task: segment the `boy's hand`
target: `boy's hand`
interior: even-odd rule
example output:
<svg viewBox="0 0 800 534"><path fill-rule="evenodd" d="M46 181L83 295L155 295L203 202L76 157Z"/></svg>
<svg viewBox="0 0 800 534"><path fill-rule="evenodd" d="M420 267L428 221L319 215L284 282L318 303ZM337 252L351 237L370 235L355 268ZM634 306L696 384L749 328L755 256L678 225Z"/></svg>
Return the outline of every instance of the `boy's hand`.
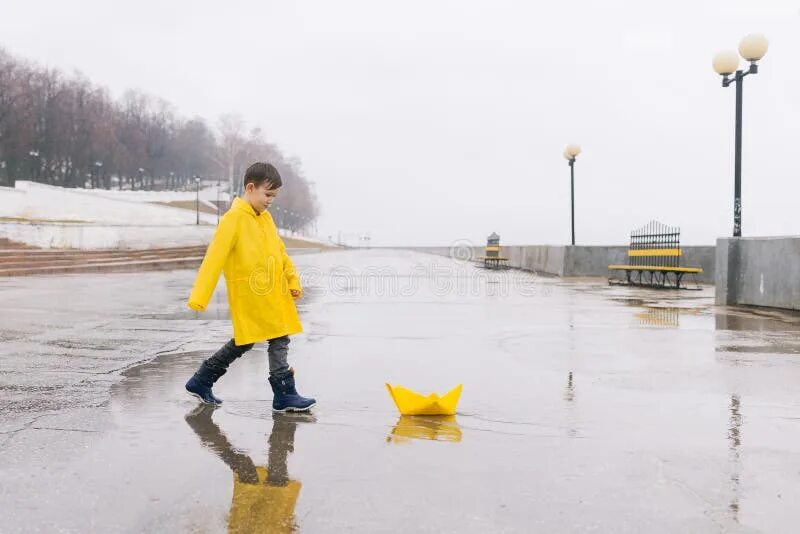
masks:
<svg viewBox="0 0 800 534"><path fill-rule="evenodd" d="M293 298L297 299L298 298L301 296L301 291L300 291L296 289L291 289L290 292Z"/></svg>

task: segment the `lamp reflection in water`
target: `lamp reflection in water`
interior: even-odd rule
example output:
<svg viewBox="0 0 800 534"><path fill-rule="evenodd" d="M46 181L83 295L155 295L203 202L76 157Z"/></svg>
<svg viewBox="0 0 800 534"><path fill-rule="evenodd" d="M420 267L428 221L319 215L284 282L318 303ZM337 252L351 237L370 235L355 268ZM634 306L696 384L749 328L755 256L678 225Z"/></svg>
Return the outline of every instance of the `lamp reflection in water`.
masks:
<svg viewBox="0 0 800 534"><path fill-rule="evenodd" d="M567 436L571 438L578 437L579 435L579 431L577 425L577 418L575 413L576 407L576 390L572 371L568 371L567 383L563 397L566 407L566 419L568 424L567 431Z"/></svg>
<svg viewBox="0 0 800 534"><path fill-rule="evenodd" d="M296 531L294 512L301 487L301 482L290 479L287 463L289 453L294 451L294 441L297 424L315 422L311 414L288 414L274 413L272 430L268 439L268 462L266 467L256 466L249 456L234 447L212 419L215 406L201 406L186 415L185 420L200 439L203 445L210 450L233 471L233 496L228 521L228 532L245 533L288 533Z"/></svg>
<svg viewBox="0 0 800 534"><path fill-rule="evenodd" d="M462 433L455 416L413 416L401 415L385 441L400 444L408 443L412 440L424 440L454 442L460 442L462 438Z"/></svg>
<svg viewBox="0 0 800 534"><path fill-rule="evenodd" d="M731 469L730 479L731 483L731 502L729 505L729 510L732 518L735 522L739 523L740 501L740 483L742 469L741 448L742 435L741 431L743 422L743 418L741 412L741 401L738 394L732 394L730 402L730 425L728 431L729 450Z"/></svg>

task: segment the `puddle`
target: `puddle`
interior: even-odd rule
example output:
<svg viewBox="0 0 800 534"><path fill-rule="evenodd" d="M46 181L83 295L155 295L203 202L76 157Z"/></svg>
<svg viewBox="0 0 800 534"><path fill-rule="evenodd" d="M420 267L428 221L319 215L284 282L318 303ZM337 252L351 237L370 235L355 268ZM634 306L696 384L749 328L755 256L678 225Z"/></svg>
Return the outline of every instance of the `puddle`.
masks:
<svg viewBox="0 0 800 534"><path fill-rule="evenodd" d="M766 309L751 307L728 307L722 308L715 314L715 324L716 330L784 332L800 332L800 312Z"/></svg>
<svg viewBox="0 0 800 534"><path fill-rule="evenodd" d="M115 351L120 350L120 347L124 347L130 344L130 339L120 340L108 340L104 343L92 343L91 341L83 340L58 339L44 342L47 345L65 349L73 349L83 351Z"/></svg>
<svg viewBox="0 0 800 534"><path fill-rule="evenodd" d="M455 416L401 416L385 440L390 443L401 444L416 440L442 441L458 443L462 441L462 433Z"/></svg>
<svg viewBox="0 0 800 534"><path fill-rule="evenodd" d="M761 354L782 354L791 355L796 354L800 355L800 344L794 345L774 345L742 346L719 346L717 351L726 352Z"/></svg>
<svg viewBox="0 0 800 534"><path fill-rule="evenodd" d="M302 484L290 474L288 458L295 448L295 437L298 424L314 424L316 420L311 414L273 414L272 425L267 438L267 461L260 463L245 451L234 446L213 418L215 407L201 406L186 414L185 420L204 448L208 450L232 471L232 496L230 508L227 514L228 532L293 532L297 529L295 511Z"/></svg>
<svg viewBox="0 0 800 534"><path fill-rule="evenodd" d="M645 311L639 313L635 313L634 316L641 326L656 327L677 328L681 326L681 316L700 316L705 313L706 308L663 307L661 306L645 306Z"/></svg>

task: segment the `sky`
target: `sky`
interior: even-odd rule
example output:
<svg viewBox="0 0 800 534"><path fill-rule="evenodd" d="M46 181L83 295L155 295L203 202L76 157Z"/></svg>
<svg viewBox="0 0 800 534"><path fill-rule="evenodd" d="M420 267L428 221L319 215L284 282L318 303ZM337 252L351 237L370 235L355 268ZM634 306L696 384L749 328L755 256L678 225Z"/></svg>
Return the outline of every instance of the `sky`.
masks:
<svg viewBox="0 0 800 534"><path fill-rule="evenodd" d="M771 46L757 74L744 82L743 193L743 236L800 235L800 162L794 155L800 143L800 0L721 1L675 0L671 2L574 0L570 2L403 0L214 1L0 0L0 47L43 65L81 72L119 97L129 87L166 98L185 116L205 116L212 125L221 113L238 112L289 155L298 157L321 202L319 235L349 238L369 233L373 245L447 245L464 239L482 245L491 231L501 234L503 244L568 244L570 237L570 170L562 155L565 144L578 142L583 150L575 165L576 244L597 245L626 244L630 230L653 219L682 228L682 244L703 245L733 232L734 87L723 89L710 61L717 51L736 48L742 36L754 32L766 34Z"/></svg>

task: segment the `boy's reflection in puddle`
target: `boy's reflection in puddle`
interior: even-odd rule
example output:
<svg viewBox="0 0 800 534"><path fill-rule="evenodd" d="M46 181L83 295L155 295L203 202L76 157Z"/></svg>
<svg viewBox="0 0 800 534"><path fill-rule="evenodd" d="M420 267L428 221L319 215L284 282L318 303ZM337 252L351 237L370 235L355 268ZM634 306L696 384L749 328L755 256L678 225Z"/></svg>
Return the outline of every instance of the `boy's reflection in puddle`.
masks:
<svg viewBox="0 0 800 534"><path fill-rule="evenodd" d="M301 486L300 482L289 478L287 463L289 453L293 451L297 423L316 422L311 414L289 414L273 413L273 427L268 439L268 467L256 466L250 457L234 447L212 419L215 406L202 405L186 415L185 420L202 441L203 445L212 451L233 471L234 487L231 508L228 518L229 532L292 532L296 530L294 511Z"/></svg>

